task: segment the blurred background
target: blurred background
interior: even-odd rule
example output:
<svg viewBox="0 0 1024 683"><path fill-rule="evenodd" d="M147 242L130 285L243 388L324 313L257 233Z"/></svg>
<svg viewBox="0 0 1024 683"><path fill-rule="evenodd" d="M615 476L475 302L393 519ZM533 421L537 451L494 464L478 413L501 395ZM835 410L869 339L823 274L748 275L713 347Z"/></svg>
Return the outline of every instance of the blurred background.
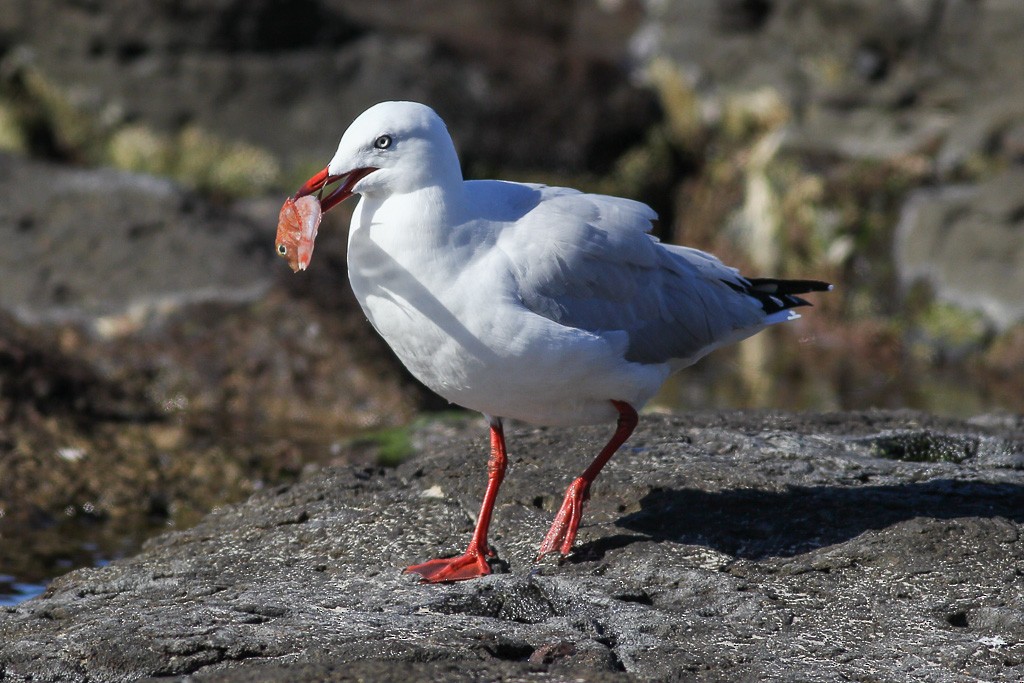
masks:
<svg viewBox="0 0 1024 683"><path fill-rule="evenodd" d="M911 408L952 416L1024 412L1024 3L1017 0L527 0L511 3L470 0L150 0L1 0L0 5L0 412L0 603L32 596L52 575L126 554L158 530L188 526L210 509L333 463L388 464L412 451L416 424L448 408L407 376L360 314L347 284L344 249L350 205L325 217L311 271L294 276L272 250L282 200L329 160L348 122L378 100L413 99L432 105L449 124L468 178L494 177L562 184L644 200L660 212L659 237L709 250L752 275L822 278L837 285L799 320L710 357L669 384L651 409L679 411L727 407L817 410Z"/></svg>

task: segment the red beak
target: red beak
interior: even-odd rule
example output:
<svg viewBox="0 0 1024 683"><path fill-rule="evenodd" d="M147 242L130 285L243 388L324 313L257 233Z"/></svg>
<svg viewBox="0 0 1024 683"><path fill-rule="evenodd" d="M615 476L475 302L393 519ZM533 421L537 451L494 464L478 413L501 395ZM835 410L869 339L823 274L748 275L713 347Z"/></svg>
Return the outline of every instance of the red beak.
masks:
<svg viewBox="0 0 1024 683"><path fill-rule="evenodd" d="M320 200L321 210L325 212L349 198L353 194L352 189L355 184L364 177L377 169L370 167L357 169L343 175L331 175L328 168L325 168L305 182L294 196L294 199L313 194L334 183L344 180L344 182Z"/></svg>

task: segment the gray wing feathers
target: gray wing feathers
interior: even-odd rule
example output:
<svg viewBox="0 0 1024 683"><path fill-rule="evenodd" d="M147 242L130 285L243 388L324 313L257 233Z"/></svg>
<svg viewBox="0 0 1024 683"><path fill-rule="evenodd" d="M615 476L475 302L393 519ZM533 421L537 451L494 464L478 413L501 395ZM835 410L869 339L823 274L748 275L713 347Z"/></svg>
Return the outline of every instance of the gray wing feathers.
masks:
<svg viewBox="0 0 1024 683"><path fill-rule="evenodd" d="M497 242L508 256L520 300L529 310L562 324L594 332L625 331L630 336L626 359L644 363L660 363L675 359L693 359L746 328L753 332L764 324L765 312L754 298L739 293L727 283L742 287L749 282L716 258L698 250L662 244L648 234L656 213L645 204L621 198L586 194L562 188L541 188L543 198Z"/></svg>

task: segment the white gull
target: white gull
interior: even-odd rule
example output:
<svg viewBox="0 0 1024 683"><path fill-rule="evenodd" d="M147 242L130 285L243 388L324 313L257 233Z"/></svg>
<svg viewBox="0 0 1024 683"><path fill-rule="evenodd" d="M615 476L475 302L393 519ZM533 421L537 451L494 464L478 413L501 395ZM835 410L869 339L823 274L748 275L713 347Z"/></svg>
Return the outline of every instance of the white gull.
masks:
<svg viewBox="0 0 1024 683"><path fill-rule="evenodd" d="M321 192L334 182L338 187L320 201L325 212L353 194L362 195L351 222L347 259L352 289L368 319L414 376L450 402L482 412L490 423L491 445L487 489L470 545L462 556L429 561L406 569L431 582L462 580L489 574L487 533L497 493L507 467L503 419L562 426L618 421L613 437L582 475L573 481L538 554L570 553L592 481L637 425L637 412L673 372L692 364L715 348L744 339L768 326L800 317L790 309L808 303L796 295L831 288L818 281L746 278L711 255L694 249L664 244L648 234L656 213L642 202L554 187L492 180L464 181L452 139L439 116L428 106L411 102L385 102L369 108L348 127L330 164L301 187L295 198Z"/></svg>

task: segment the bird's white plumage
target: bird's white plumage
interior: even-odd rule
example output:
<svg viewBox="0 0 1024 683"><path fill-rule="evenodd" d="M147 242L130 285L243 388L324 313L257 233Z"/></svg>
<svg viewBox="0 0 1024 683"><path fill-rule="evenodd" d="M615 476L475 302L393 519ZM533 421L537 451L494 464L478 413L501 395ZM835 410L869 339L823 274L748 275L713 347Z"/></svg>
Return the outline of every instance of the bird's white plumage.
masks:
<svg viewBox="0 0 1024 683"><path fill-rule="evenodd" d="M348 258L352 287L368 318L406 366L422 382L451 402L495 416L556 425L595 423L616 418L611 399L640 407L653 396L670 372L696 361L709 351L796 315L788 311L768 315L757 299L740 291L747 280L712 256L696 250L661 244L648 234L655 213L636 201L560 188L496 181L464 181L452 141L441 119L426 105L392 101L368 109L348 128L328 169L334 176L365 167L378 168L352 187L362 197L352 219ZM373 145L383 134L391 140L385 150Z"/></svg>

